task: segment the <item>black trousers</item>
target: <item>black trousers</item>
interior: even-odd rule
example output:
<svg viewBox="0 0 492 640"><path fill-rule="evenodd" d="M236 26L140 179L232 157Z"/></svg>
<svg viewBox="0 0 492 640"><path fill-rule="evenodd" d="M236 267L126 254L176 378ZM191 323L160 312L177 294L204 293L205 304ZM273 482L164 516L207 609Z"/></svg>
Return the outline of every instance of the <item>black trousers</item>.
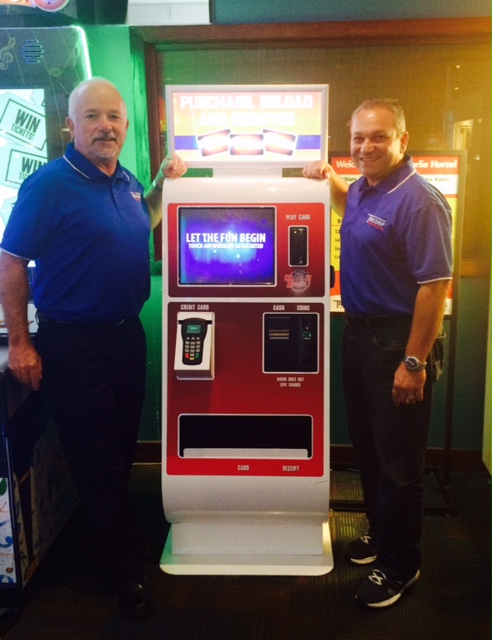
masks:
<svg viewBox="0 0 492 640"><path fill-rule="evenodd" d="M43 371L42 385L47 391L65 455L92 533L106 545L119 578L124 579L138 576L143 572L145 559L145 546L138 521L131 507L128 496L128 484L135 451L145 390L146 350L145 334L139 319L135 318L118 324L89 324L63 323L41 320L36 338L36 347L42 359Z"/></svg>
<svg viewBox="0 0 492 640"><path fill-rule="evenodd" d="M404 356L410 328L410 321L406 324L397 323L393 326L357 327L345 327L343 343L343 382L349 433L356 453L363 489L366 512L373 541L378 553L378 565L389 577L406 580L415 574L421 563L420 543L423 523L423 508L425 452L430 423L432 396L432 380L430 362L428 367L423 402L395 407L392 400L392 390L394 375Z"/></svg>

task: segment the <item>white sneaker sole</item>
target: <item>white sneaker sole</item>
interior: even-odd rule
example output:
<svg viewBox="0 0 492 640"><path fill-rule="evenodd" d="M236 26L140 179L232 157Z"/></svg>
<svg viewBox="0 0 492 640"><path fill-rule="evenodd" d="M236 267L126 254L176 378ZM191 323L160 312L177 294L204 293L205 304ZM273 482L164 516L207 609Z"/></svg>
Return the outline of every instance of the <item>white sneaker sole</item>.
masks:
<svg viewBox="0 0 492 640"><path fill-rule="evenodd" d="M349 561L354 564L359 565L366 565L374 563L377 559L377 555L373 555L375 556L369 556L365 558L361 559L359 559L349 558Z"/></svg>
<svg viewBox="0 0 492 640"><path fill-rule="evenodd" d="M373 603L364 603L364 606L371 608L385 608L390 606L396 603L406 591L416 583L420 577L420 571L418 570L414 576L402 587L401 591L390 598L381 602Z"/></svg>

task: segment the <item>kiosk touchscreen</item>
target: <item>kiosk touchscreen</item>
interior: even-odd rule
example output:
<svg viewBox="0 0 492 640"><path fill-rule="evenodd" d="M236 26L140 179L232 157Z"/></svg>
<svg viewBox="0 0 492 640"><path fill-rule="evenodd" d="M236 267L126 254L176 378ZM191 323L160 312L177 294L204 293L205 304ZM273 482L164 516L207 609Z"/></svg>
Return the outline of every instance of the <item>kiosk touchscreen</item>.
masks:
<svg viewBox="0 0 492 640"><path fill-rule="evenodd" d="M180 154L190 168L213 168L213 177L167 180L163 191L163 348L163 416L162 487L165 515L171 526L161 561L162 570L172 573L322 575L333 568L328 522L329 498L329 211L329 190L326 183L282 175L284 168L302 168L308 161L326 158L327 86L249 86L167 87L169 150Z"/></svg>

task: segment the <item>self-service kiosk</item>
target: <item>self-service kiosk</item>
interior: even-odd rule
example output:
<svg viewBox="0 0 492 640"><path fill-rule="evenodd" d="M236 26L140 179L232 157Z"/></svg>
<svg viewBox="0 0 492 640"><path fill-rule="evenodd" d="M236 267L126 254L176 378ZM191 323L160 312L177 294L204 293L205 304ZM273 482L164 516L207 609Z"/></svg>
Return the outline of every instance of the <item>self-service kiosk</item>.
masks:
<svg viewBox="0 0 492 640"><path fill-rule="evenodd" d="M195 177L165 182L163 202L163 414L162 487L165 515L171 525L160 567L168 573L322 575L333 568L328 522L329 498L329 229L329 191L326 183L295 177L282 177L282 166L301 166L326 154L327 86L168 87L167 100L170 147L191 166L213 166L213 177ZM221 129L207 133L212 125Z"/></svg>

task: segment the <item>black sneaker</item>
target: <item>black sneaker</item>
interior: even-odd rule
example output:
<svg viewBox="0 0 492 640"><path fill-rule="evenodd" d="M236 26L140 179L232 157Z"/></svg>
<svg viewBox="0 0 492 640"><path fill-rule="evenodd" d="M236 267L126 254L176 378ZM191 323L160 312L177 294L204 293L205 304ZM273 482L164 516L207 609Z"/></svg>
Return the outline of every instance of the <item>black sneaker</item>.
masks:
<svg viewBox="0 0 492 640"><path fill-rule="evenodd" d="M370 535L366 534L350 542L347 546L345 554L347 559L351 562L358 565L366 565L375 562L377 558L377 554L375 549L372 545L372 539Z"/></svg>
<svg viewBox="0 0 492 640"><path fill-rule="evenodd" d="M137 578L125 580L120 583L118 593L118 606L121 612L127 617L131 619L147 617L151 612L152 608L148 585L145 576L141 576Z"/></svg>
<svg viewBox="0 0 492 640"><path fill-rule="evenodd" d="M371 608L384 608L395 604L406 590L410 588L420 578L420 571L417 571L415 575L406 581L400 581L388 578L380 569L374 569L367 579L360 584L356 594L356 600L360 605Z"/></svg>

